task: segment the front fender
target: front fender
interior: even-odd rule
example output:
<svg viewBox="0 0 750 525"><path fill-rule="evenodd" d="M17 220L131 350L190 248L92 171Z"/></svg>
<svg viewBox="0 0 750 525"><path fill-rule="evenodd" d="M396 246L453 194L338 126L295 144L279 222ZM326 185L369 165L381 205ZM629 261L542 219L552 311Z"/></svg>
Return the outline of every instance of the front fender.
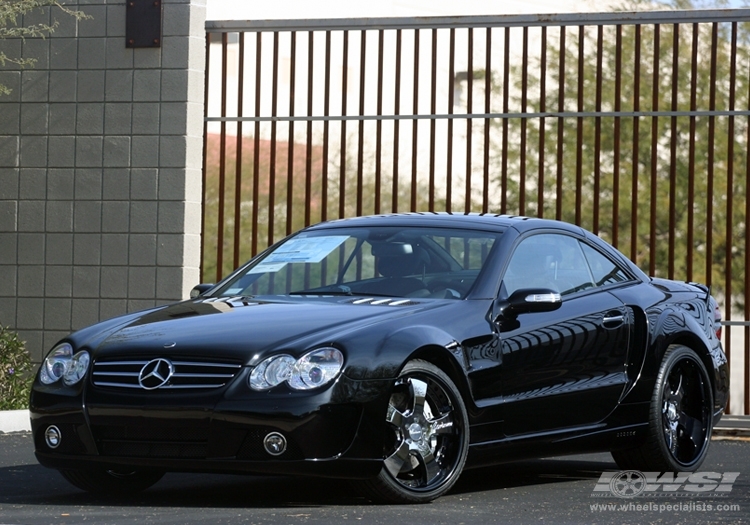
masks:
<svg viewBox="0 0 750 525"><path fill-rule="evenodd" d="M413 325L403 327L391 333L379 340L372 350L368 363L361 363L356 366L348 367L345 372L348 377L359 380L370 379L395 379L406 362L414 358L424 358L424 348L442 348L454 360L457 367L464 369L462 352L458 343L451 335L444 331L428 325ZM350 344L345 342L345 347Z"/></svg>

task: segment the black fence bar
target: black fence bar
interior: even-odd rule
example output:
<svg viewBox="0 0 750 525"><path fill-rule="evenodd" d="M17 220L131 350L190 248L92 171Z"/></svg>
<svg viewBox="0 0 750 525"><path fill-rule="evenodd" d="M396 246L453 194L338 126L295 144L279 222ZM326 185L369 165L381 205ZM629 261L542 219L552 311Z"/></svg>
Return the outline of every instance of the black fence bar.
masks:
<svg viewBox="0 0 750 525"><path fill-rule="evenodd" d="M447 149L446 172L446 199L445 208L447 212L452 212L453 164L453 119L449 119L447 123ZM449 68L448 83L448 114L452 115L454 110L455 82L455 28L450 28Z"/></svg>
<svg viewBox="0 0 750 525"><path fill-rule="evenodd" d="M616 115L621 111L622 81L622 26L616 26L615 65L614 126L613 161L612 231L612 242L615 246L619 246L619 241L620 219L619 215L620 205L620 171L621 137L621 117Z"/></svg>
<svg viewBox="0 0 750 525"><path fill-rule="evenodd" d="M640 123L640 118L634 116L632 123L633 128L632 137L632 157L631 161L632 169L631 200L631 239L630 258L635 261L638 259L638 233L639 173ZM641 79L641 25L635 25L633 29L634 33L633 38L634 43L633 64L633 111L636 112L640 111L640 101L641 91L640 87Z"/></svg>
<svg viewBox="0 0 750 525"><path fill-rule="evenodd" d="M374 214L381 214L381 196L382 174L382 120L378 120L376 130L375 177L375 191ZM384 42L384 31L379 29L378 36L378 65L377 98L377 113L379 116L383 114L383 104Z"/></svg>
<svg viewBox="0 0 750 525"><path fill-rule="evenodd" d="M667 276L673 280L675 273L675 265L674 261L675 253L676 216L677 156L677 144L678 140L677 129L677 116L671 116L670 149L669 178L668 192L669 198L668 206L669 210L668 227L668 265ZM679 50L680 46L679 37L679 25L674 23L673 28L672 61L671 102L671 111L677 111L678 107L678 96L680 88L679 73Z"/></svg>
<svg viewBox="0 0 750 525"><path fill-rule="evenodd" d="M435 211L435 187L436 165L436 119L431 119L430 124L429 171L428 192L429 196L428 211ZM432 28L431 55L431 75L430 84L431 88L430 103L430 110L433 115L437 110L437 55L438 29Z"/></svg>
<svg viewBox="0 0 750 525"><path fill-rule="evenodd" d="M491 124L490 119L484 119L483 164L482 213L487 213L489 209L490 149L490 136ZM489 74L492 64L492 29L487 27L485 35L486 40L485 59L485 112L489 112L491 108L492 75Z"/></svg>
<svg viewBox="0 0 750 525"><path fill-rule="evenodd" d="M731 239L734 226L733 214L734 206L734 174L735 116L729 115L727 126L727 136L733 139L727 141L727 173L726 224L726 239ZM736 93L736 79L738 26L736 21L731 23L731 45L729 66L730 70L729 74L728 101L730 111L735 109ZM734 246L728 241L725 245L725 278L724 289L727 297L732 297L733 288L732 267L733 252ZM731 327L727 327L727 336L724 346L726 355L729 362L729 372L731 375L732 363L731 357L732 351ZM724 317L729 319L732 315L732 301L725 301L725 312ZM731 394L729 401L731 404Z"/></svg>
<svg viewBox="0 0 750 525"><path fill-rule="evenodd" d="M363 173L364 165L364 127L365 121L360 119L358 130L357 165L356 207L356 215L361 216L363 213L363 185L364 177ZM366 75L366 53L367 31L360 31L360 52L359 101L359 116L365 115L365 97Z"/></svg>
<svg viewBox="0 0 750 525"><path fill-rule="evenodd" d="M465 135L466 149L465 186L464 210L467 214L472 211L472 201L471 197L472 191L472 160L473 154L472 145L472 128L473 122L471 118L468 118L466 124L466 137ZM468 28L467 78L467 114L473 114L473 97L474 63L474 28ZM525 85L521 90L525 93Z"/></svg>
<svg viewBox="0 0 750 525"><path fill-rule="evenodd" d="M521 119L520 136L520 147L519 178L519 190L518 207L520 215L526 215L526 176L527 164L526 160L527 150L526 146L528 126L528 119ZM528 95L528 27L524 27L522 39L521 76L521 113L527 113ZM508 90L508 85L503 88Z"/></svg>
<svg viewBox="0 0 750 525"><path fill-rule="evenodd" d="M307 226L311 224L312 193L312 166L313 144L313 122L308 119L306 131L305 181L305 214L304 225ZM314 75L314 32L308 32L308 66L307 109L306 114L310 117L313 113ZM305 285L309 286L307 279Z"/></svg>
<svg viewBox="0 0 750 525"><path fill-rule="evenodd" d="M707 150L708 156L706 177L707 175L706 202L707 211L706 216L707 225L706 232L713 232L714 169L715 156L714 152L715 144L715 117L709 115L708 122L708 139ZM716 92L718 52L718 24L713 22L712 27L709 91L709 111L716 109ZM713 261L707 257L705 271L706 283L709 287L713 285L712 272L712 267ZM706 242L706 249L707 253L713 253L713 235L707 235Z"/></svg>
<svg viewBox="0 0 750 525"><path fill-rule="evenodd" d="M696 117L691 115L689 127L688 166L688 188L687 211L687 246L694 246L694 234L695 216L694 212L695 196L696 145ZM700 27L698 23L694 23L692 28L691 65L690 98L690 110L694 112L697 108L698 53L699 31ZM693 262L692 258L687 258L686 265L686 278L689 282L693 280Z"/></svg>
<svg viewBox="0 0 750 525"><path fill-rule="evenodd" d="M555 219L562 220L563 202L564 148L564 119L557 117L557 143L556 186L557 190L555 203L556 207ZM565 101L566 51L566 26L560 26L559 57L558 84L558 111L561 112L565 110Z"/></svg>
<svg viewBox="0 0 750 525"><path fill-rule="evenodd" d="M260 186L260 170L259 166L260 158L260 122L256 122L255 125L253 145L253 186L252 209L252 225L258 225L259 221L260 207L259 202ZM255 101L255 116L260 115L261 101L261 81L262 77L261 73L262 55L262 33L258 33L256 39ZM251 250L252 254L258 253L259 232L257 226L251 228L252 232L251 243Z"/></svg>
<svg viewBox="0 0 750 525"><path fill-rule="evenodd" d="M399 163L398 165L400 138L400 120L395 120L394 125L393 156L392 159L392 204L391 209L398 212ZM399 114L400 109L401 87L402 46L402 33L400 29L396 31L395 83L394 104L394 113ZM448 151L452 150L449 146Z"/></svg>
<svg viewBox="0 0 750 525"><path fill-rule="evenodd" d="M650 216L649 257L648 274L653 275L656 270L656 258L655 260L657 237L655 233L657 229L657 207L658 203L657 198L658 163L659 117L654 115L651 119L651 128L650 177L651 181L649 203L650 201ZM660 25L655 24L653 29L654 33L652 79L652 110L657 112L659 108L660 50Z"/></svg>
<svg viewBox="0 0 750 525"><path fill-rule="evenodd" d="M226 122L222 122L220 137L218 207L218 219L216 224L217 232L216 254L217 264L216 280L218 281L221 277L221 269L223 265L224 255L224 231L226 226L225 219L225 203L226 193L225 189L226 179ZM222 50L221 54L222 58L221 97L221 115L226 117L227 102L228 34L224 33L221 40Z"/></svg>
<svg viewBox="0 0 750 525"><path fill-rule="evenodd" d="M412 124L411 173L410 200L410 205L409 209L413 212L418 211L417 199L419 170L418 165L418 138L419 122L416 118ZM415 114L419 114L419 104L420 56L420 29L414 29L414 41L413 45L414 49L413 80L413 102L412 107Z"/></svg>
<svg viewBox="0 0 750 525"><path fill-rule="evenodd" d="M544 213L545 168L546 122L545 117L541 117L539 124L538 155L538 172L537 176L538 180L537 197L537 217L543 217ZM542 27L540 41L540 61L539 92L539 111L543 114L546 110L546 98L547 94L546 90L547 72L547 27Z"/></svg>
<svg viewBox="0 0 750 525"><path fill-rule="evenodd" d="M745 366L744 381L744 401L745 413L750 412L750 371L747 367L750 367L750 323L744 327L744 362ZM745 189L745 218L750 217L750 175L750 115L746 124L745 179L744 191ZM750 244L750 228L746 227L744 241L745 248L744 269L745 295L744 308L744 320L750 319L750 303L747 299L748 292L747 287L750 282L750 249L746 249ZM749 81L747 97L750 101L750 83Z"/></svg>
<svg viewBox="0 0 750 525"><path fill-rule="evenodd" d="M593 200L593 217L592 232L598 234L600 230L600 205L601 183L601 157L602 117L595 117L594 167L593 174L594 183ZM596 54L596 74L595 103L596 111L601 113L602 109L603 62L603 52L604 30L603 26L597 27ZM619 78L616 82L615 104L619 104ZM615 168L613 176L617 177L617 171ZM617 162L617 154L615 154L615 162Z"/></svg>
<svg viewBox="0 0 750 525"><path fill-rule="evenodd" d="M293 226L294 211L293 207L294 165L294 148L295 144L294 121L290 121L288 127L287 154L287 202L286 225L286 235L292 234ZM295 111L295 97L296 71L297 31L291 32L290 52L289 81L290 86L289 93L289 115L294 117ZM290 278L286 282L291 283Z"/></svg>
<svg viewBox="0 0 750 525"><path fill-rule="evenodd" d="M234 235L233 239L234 243L233 264L235 268L241 264L240 253L242 234L241 208L243 200L242 197L242 187L243 145L243 121L237 122L235 165L234 224ZM244 71L245 61L244 57L245 47L245 33L239 33L239 46L237 90L238 95L237 106L237 114L240 115L244 114Z"/></svg>
<svg viewBox="0 0 750 525"><path fill-rule="evenodd" d="M583 177L583 135L584 117L580 116L576 118L576 131L577 145L575 154L576 158L575 169L575 223L580 224L582 220L582 199ZM577 112L582 113L584 109L585 54L585 26L581 25L578 32L578 60L577 83Z"/></svg>

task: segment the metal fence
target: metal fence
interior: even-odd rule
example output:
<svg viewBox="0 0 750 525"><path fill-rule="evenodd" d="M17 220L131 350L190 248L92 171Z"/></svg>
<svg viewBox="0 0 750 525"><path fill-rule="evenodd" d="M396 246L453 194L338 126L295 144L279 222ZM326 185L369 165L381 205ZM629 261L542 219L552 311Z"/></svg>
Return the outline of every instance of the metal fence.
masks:
<svg viewBox="0 0 750 525"><path fill-rule="evenodd" d="M750 229L745 226L750 212L750 52L750 10L689 11L525 16L207 22L203 259L203 280L217 280L252 255L304 225L345 216L402 211L496 212L555 218L583 225L612 243L652 275L708 283L724 302L725 344L732 370L731 412L750 413L750 291Z"/></svg>

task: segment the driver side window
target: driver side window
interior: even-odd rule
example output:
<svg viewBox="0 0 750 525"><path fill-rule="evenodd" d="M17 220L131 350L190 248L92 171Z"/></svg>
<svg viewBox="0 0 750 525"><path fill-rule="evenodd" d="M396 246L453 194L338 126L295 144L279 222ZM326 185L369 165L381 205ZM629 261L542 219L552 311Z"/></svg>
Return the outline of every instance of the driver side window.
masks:
<svg viewBox="0 0 750 525"><path fill-rule="evenodd" d="M554 234L540 234L531 236L521 241L514 251L504 278L504 284L509 295L521 288L543 288L550 289L564 295L595 286L579 243L575 238L566 235Z"/></svg>

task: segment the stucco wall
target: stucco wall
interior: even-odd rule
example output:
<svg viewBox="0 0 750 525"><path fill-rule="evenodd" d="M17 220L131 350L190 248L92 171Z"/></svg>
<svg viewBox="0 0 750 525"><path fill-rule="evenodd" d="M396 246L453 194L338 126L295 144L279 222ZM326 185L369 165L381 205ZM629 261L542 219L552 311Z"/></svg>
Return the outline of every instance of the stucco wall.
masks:
<svg viewBox="0 0 750 525"><path fill-rule="evenodd" d="M0 68L0 81L14 90L10 96L0 97L0 323L18 330L35 362L39 362L55 342L70 331L119 314L186 297L191 287L198 282L205 47L205 0L163 0L162 47L129 49L125 45L125 1L82 0L65 3L81 9L94 18L80 22L54 8L25 17L24 26L36 20L58 20L59 26L49 39L0 40L0 47L10 54L39 59L34 69Z"/></svg>

